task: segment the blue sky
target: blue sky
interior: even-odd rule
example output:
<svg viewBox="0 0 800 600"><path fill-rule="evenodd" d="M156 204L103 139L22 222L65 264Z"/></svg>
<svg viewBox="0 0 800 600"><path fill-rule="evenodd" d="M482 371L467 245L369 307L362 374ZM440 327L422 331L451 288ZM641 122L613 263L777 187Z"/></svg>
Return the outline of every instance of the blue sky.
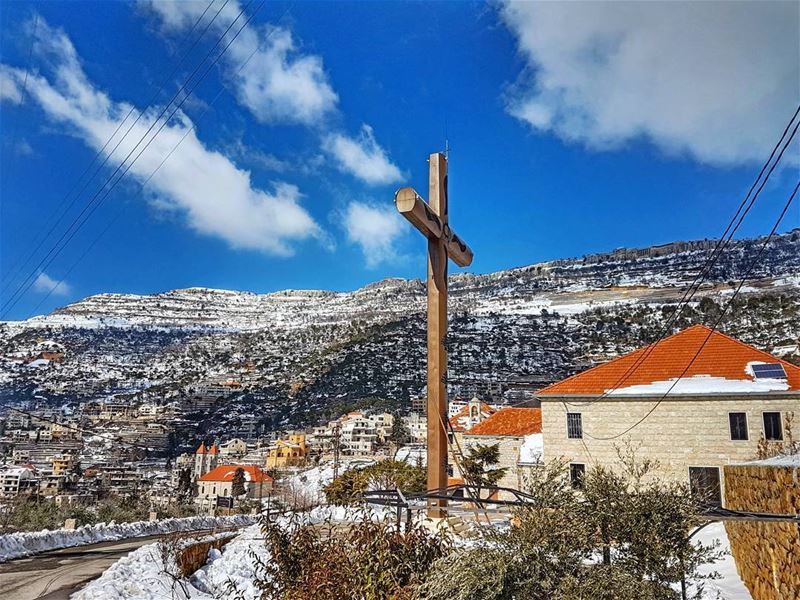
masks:
<svg viewBox="0 0 800 600"><path fill-rule="evenodd" d="M425 243L394 211L393 192L404 184L427 190L427 155L449 143L451 224L475 251L474 273L611 249L720 235L800 98L797 3L703 3L527 4L448 2L270 2L261 7L223 0L174 3L145 1L135 3L84 2L4 3L0 11L0 198L0 255L4 304L26 279L33 283L3 318L24 318L98 292L152 293L180 287L203 286L264 292L288 288L353 289L385 276L423 277ZM232 33L255 15L110 194L52 261L46 254L140 138L175 93L233 21ZM800 153L796 142L740 231L742 237L767 233L797 176ZM145 112L60 222L53 220L68 206L64 198L131 108L135 110L106 149L113 147L141 111ZM784 221L784 231L800 225L800 208ZM53 233L33 252L55 221Z"/></svg>

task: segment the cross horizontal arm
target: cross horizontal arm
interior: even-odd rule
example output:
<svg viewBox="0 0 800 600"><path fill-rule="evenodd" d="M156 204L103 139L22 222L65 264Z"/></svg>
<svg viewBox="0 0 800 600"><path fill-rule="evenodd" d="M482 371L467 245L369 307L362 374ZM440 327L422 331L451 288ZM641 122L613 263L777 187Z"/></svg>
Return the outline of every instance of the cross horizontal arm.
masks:
<svg viewBox="0 0 800 600"><path fill-rule="evenodd" d="M406 187L398 190L395 196L396 207L400 213L408 220L425 236L431 238L441 238L444 229L440 219L438 216L417 193L413 188Z"/></svg>
<svg viewBox="0 0 800 600"><path fill-rule="evenodd" d="M442 224L441 220L413 188L408 187L399 189L395 196L395 200L398 211L426 237L444 240L448 257L460 267L465 267L471 265L473 258L473 252L462 239L453 232L447 224Z"/></svg>

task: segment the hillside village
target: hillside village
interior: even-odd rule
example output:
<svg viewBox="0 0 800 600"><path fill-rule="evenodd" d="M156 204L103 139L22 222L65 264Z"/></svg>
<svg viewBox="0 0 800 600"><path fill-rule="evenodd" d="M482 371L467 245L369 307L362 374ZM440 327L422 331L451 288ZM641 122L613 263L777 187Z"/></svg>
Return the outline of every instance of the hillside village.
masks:
<svg viewBox="0 0 800 600"><path fill-rule="evenodd" d="M420 310L416 283L386 282L349 295L306 292L304 300L280 294L265 298L229 293L182 293L151 301L145 298L92 298L45 317L2 325L4 403L2 420L3 492L6 499L34 490L61 505L90 505L107 496L135 495L151 507L173 506L180 496L198 495L200 477L212 469L195 468L195 450L205 444L214 449L214 463L252 466L266 471L331 464L335 457L392 456L398 449L397 431L392 439L393 421L402 420L404 456L419 457L426 438L421 314L402 321L374 309L399 305L379 301L386 295L405 297ZM506 406L539 407L548 384L648 343L677 298L683 272L705 256L710 244L699 242L612 253L476 277L454 276L455 314L452 318L450 410L456 436ZM730 317L727 332L789 361L798 361L800 333L796 273L800 266L800 237L797 230L771 241L769 257ZM673 327L675 331L714 315L739 267L724 254L716 278ZM291 314L259 309L233 324L224 315L231 302L282 305ZM198 314L218 322L199 324L186 303L199 295ZM745 256L757 241L740 243L728 252ZM303 327L299 314L308 314L310 303L316 306L312 326ZM467 409L477 401L484 407L476 415ZM757 437L736 457L745 459ZM214 509L205 493L201 509ZM504 455L508 465L527 461ZM269 324L251 320L256 315L271 319ZM288 372L293 382L280 383Z"/></svg>

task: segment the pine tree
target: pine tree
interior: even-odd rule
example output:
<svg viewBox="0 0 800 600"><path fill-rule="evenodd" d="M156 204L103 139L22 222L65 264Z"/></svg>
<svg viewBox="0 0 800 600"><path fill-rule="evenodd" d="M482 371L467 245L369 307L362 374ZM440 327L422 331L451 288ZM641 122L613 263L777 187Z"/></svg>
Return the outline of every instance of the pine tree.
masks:
<svg viewBox="0 0 800 600"><path fill-rule="evenodd" d="M407 427L400 414L395 414L393 420L392 426L389 437L389 441L394 447L393 457L396 456L398 449L406 443L410 437L410 432Z"/></svg>
<svg viewBox="0 0 800 600"><path fill-rule="evenodd" d="M240 467L238 467L235 472L232 482L231 495L234 497L238 497L243 495L246 493L245 484L245 474L244 470Z"/></svg>
<svg viewBox="0 0 800 600"><path fill-rule="evenodd" d="M508 468L492 468L500 462L499 444L489 445L478 444L470 448L467 455L461 462L464 478L468 484L477 487L477 497L480 498L482 488L493 487L505 474Z"/></svg>

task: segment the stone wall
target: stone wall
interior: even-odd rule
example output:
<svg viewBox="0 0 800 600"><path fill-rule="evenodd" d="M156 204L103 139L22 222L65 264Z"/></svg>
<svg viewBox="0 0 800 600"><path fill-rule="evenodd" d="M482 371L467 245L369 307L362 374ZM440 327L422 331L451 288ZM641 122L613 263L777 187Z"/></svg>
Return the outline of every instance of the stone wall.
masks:
<svg viewBox="0 0 800 600"><path fill-rule="evenodd" d="M234 533L210 540L202 541L185 546L181 549L177 558L177 562L180 572L183 577L188 577L206 564L209 550L213 548L219 550L229 542L236 535Z"/></svg>
<svg viewBox="0 0 800 600"><path fill-rule="evenodd" d="M755 600L797 600L800 596L800 526L793 523L741 521L728 521L725 525L739 574ZM800 461L794 466L775 466L766 460L744 465L729 465L724 468L726 507L731 509L794 515L800 514Z"/></svg>
<svg viewBox="0 0 800 600"><path fill-rule="evenodd" d="M544 459L548 461L559 458L586 465L586 469L595 464L613 467L618 464L617 448L628 440L638 449L636 457L653 459L659 462L658 475L688 484L688 467L716 467L748 461L756 456L759 437L763 430L762 411L794 412L800 415L800 394L770 397L738 396L689 397L685 396L668 397L640 424L619 438L608 440L596 440L591 437L607 438L620 434L646 416L655 405L659 398L608 398L593 403L588 399L563 399L571 403L566 405L559 399L542 398L542 431L544 439ZM743 441L730 440L729 412L746 412L749 438ZM581 413L584 433L583 439L567 438L566 411Z"/></svg>

